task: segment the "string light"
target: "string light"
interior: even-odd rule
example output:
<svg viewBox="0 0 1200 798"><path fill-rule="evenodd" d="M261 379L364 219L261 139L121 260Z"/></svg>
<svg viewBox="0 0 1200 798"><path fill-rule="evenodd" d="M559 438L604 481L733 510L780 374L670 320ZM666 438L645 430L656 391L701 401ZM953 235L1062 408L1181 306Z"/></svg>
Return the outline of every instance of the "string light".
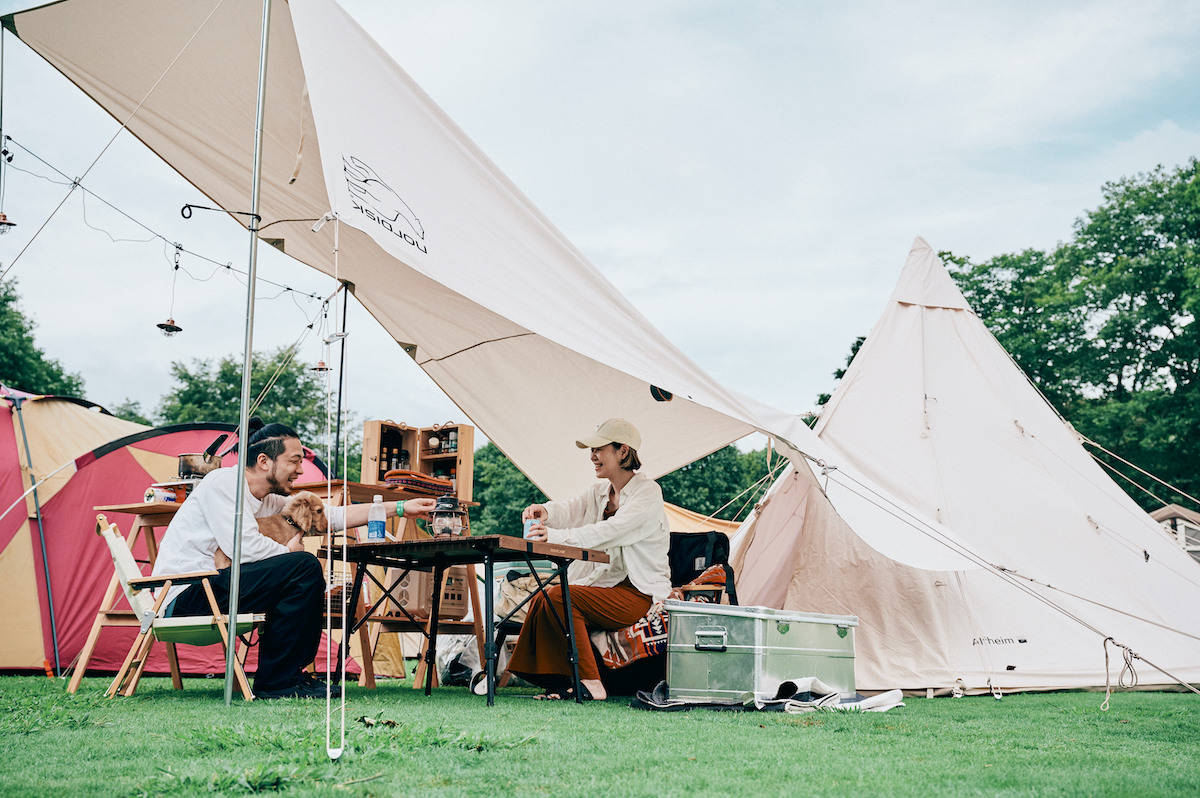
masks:
<svg viewBox="0 0 1200 798"><path fill-rule="evenodd" d="M167 247L177 247L179 252L209 263L215 266L213 274L222 269L231 274L236 274L244 277L248 276L247 272L233 267L232 263L218 261L187 249L171 241L156 231L87 188L80 182L69 177L63 172L25 146L8 135L3 135L4 149L0 151L0 156L10 163L13 157L8 151L7 144L21 149L28 155L64 179L67 185L71 185L104 204L119 214L148 232L155 238L162 240ZM312 300L323 299L319 294L301 291L259 276L258 283L274 286L281 290L275 296L262 298L267 300L276 298L286 293L292 295L293 301L297 297L303 297ZM212 277L199 278L191 274L188 269L181 266L180 270L194 282L205 282ZM50 178L22 169L17 170L42 179L50 180ZM279 220L270 224L286 221L296 221L311 222L316 220ZM14 264L10 262L9 269ZM87 225L96 229L94 225Z"/></svg>
<svg viewBox="0 0 1200 798"><path fill-rule="evenodd" d="M172 337L183 329L180 326L176 325L173 316L173 309L175 294L175 290L178 273L180 269L180 254L182 250L182 246L176 242L175 247L173 275L171 294L171 307L167 322L156 325L162 332L165 337Z"/></svg>

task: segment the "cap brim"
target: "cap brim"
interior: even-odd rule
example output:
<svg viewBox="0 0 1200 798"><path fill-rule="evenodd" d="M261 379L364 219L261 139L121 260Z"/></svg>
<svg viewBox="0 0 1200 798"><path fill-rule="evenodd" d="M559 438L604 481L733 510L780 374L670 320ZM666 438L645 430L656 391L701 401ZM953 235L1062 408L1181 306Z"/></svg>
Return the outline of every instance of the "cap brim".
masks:
<svg viewBox="0 0 1200 798"><path fill-rule="evenodd" d="M594 435L576 441L577 447L583 449L599 448L611 443L613 441Z"/></svg>

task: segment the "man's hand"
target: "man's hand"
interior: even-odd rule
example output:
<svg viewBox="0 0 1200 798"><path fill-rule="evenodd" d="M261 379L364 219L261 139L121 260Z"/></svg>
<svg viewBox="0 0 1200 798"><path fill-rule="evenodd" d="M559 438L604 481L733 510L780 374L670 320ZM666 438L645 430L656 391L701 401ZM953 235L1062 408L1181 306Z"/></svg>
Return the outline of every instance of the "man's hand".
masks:
<svg viewBox="0 0 1200 798"><path fill-rule="evenodd" d="M301 533L297 532L287 543L288 552L301 552L305 551L303 540Z"/></svg>
<svg viewBox="0 0 1200 798"><path fill-rule="evenodd" d="M403 514L405 518L428 518L430 512L434 510L436 506L436 500L432 498L423 498L419 499L412 499L406 500L403 504Z"/></svg>
<svg viewBox="0 0 1200 798"><path fill-rule="evenodd" d="M522 512L522 520L534 519L544 523L548 518L548 512L545 506L541 504L531 504Z"/></svg>

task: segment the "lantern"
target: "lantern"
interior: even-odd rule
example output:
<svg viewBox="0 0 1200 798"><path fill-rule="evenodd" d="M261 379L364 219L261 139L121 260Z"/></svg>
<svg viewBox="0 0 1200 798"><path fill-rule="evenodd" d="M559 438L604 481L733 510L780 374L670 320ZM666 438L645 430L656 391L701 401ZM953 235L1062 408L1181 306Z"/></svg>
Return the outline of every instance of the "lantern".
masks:
<svg viewBox="0 0 1200 798"><path fill-rule="evenodd" d="M432 531L435 536L457 536L462 534L465 525L464 521L465 511L461 509L458 499L452 495L445 495L437 498L435 508L430 514Z"/></svg>

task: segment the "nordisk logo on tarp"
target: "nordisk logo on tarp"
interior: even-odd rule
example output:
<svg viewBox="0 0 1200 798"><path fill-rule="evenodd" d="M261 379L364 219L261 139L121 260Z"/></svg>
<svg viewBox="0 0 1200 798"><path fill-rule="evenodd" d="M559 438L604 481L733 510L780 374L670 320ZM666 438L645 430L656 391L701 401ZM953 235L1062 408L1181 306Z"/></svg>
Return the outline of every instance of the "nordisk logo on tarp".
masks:
<svg viewBox="0 0 1200 798"><path fill-rule="evenodd" d="M1024 638L1013 639L1015 638L998 638L982 637L973 639L972 645L997 645L1020 644L1028 643Z"/></svg>
<svg viewBox="0 0 1200 798"><path fill-rule="evenodd" d="M388 184L384 182L372 167L352 156L343 156L344 171L354 210L362 214L369 220L423 253L427 253L424 228L420 220L410 207Z"/></svg>

